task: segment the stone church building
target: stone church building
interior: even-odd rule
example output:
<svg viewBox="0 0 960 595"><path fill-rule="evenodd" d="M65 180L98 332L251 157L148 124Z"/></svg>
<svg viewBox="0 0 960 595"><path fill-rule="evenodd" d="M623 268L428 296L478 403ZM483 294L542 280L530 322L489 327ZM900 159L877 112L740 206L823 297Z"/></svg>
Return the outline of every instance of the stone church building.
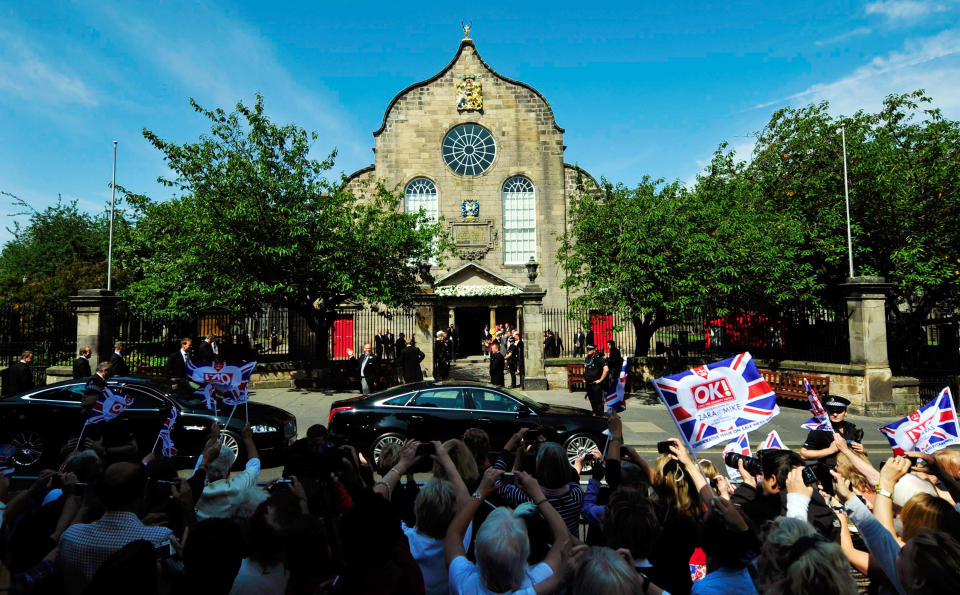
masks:
<svg viewBox="0 0 960 595"><path fill-rule="evenodd" d="M442 217L456 247L453 255L430 271L435 283L420 294L414 327L418 346L429 356L423 366L431 370L433 333L454 323L460 336L460 354L479 353L483 325L508 323L522 331L525 340L527 388L536 387L544 377L542 356L543 308L566 308L568 291L560 286L564 275L557 262L558 236L566 230L570 197L586 184L596 184L588 174L564 161L564 129L559 126L547 98L530 85L504 77L483 61L470 37L464 37L453 59L440 72L399 92L386 107L381 126L375 132L375 163L348 176L348 187L358 193L376 180L404 189L404 208L412 212L422 209L433 221Z"/></svg>

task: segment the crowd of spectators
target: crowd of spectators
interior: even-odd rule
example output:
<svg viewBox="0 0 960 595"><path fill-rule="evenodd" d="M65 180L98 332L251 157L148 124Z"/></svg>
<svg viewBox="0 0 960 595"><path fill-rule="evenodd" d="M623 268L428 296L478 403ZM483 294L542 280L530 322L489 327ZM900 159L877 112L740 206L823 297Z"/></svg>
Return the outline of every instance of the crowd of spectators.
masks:
<svg viewBox="0 0 960 595"><path fill-rule="evenodd" d="M97 451L78 449L67 456L60 471L44 470L30 487L10 494L7 479L0 479L4 557L11 593L90 594L393 594L572 593L719 594L724 593L851 594L855 592L946 595L960 588L960 485L956 452L889 458L879 470L840 438L831 491L810 483L800 456L789 450L760 450L761 474L754 476L739 462L742 483L732 484L709 462L696 460L673 438L653 465L623 443L620 417L612 413L605 450L583 453L572 462L550 427L520 430L503 445L492 445L485 431L471 427L460 439L386 446L373 462L317 424L292 446L280 481L259 482L260 462L248 428L243 434L242 467L214 428L190 476L182 479L173 461L150 454L142 463L118 462L104 466Z"/></svg>

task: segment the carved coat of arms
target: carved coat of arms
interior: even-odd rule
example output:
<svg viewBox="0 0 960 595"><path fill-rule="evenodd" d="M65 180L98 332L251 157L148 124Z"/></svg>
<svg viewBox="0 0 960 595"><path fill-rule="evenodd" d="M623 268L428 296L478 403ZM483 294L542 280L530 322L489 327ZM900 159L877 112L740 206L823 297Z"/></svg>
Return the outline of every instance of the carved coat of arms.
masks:
<svg viewBox="0 0 960 595"><path fill-rule="evenodd" d="M475 200L464 200L461 204L462 218L469 220L476 219L479 215L479 202Z"/></svg>
<svg viewBox="0 0 960 595"><path fill-rule="evenodd" d="M461 76L456 83L457 97L457 108L458 112L469 111L482 111L483 105L482 84L479 76L475 75Z"/></svg>

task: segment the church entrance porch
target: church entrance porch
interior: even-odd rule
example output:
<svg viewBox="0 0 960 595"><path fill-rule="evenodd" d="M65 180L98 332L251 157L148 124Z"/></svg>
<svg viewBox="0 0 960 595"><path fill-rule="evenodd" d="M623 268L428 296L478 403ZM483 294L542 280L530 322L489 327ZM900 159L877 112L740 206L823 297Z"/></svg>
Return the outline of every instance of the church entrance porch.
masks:
<svg viewBox="0 0 960 595"><path fill-rule="evenodd" d="M482 339L484 326L488 324L493 334L497 325L509 324L512 329L518 329L517 308L514 304L507 306L466 306L453 308L453 318L451 319L454 324L458 339L456 358L466 357L474 355L482 355Z"/></svg>

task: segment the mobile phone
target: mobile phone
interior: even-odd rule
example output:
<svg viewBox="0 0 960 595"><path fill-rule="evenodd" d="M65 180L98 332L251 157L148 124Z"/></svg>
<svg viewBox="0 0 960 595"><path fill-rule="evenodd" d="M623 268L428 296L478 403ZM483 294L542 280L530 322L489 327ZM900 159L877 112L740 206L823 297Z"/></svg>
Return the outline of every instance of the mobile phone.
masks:
<svg viewBox="0 0 960 595"><path fill-rule="evenodd" d="M814 471L813 467L807 466L802 469L802 477L804 484L808 486L815 485L819 482L819 479Z"/></svg>
<svg viewBox="0 0 960 595"><path fill-rule="evenodd" d="M541 434L540 430L531 429L523 434L523 441L527 443L534 443L538 441Z"/></svg>
<svg viewBox="0 0 960 595"><path fill-rule="evenodd" d="M657 452L660 454L670 454L670 446L673 444L669 441L661 441L657 443Z"/></svg>
<svg viewBox="0 0 960 595"><path fill-rule="evenodd" d="M504 472L500 477L502 483L511 485L515 485L516 481L516 477L514 473L510 472Z"/></svg>
<svg viewBox="0 0 960 595"><path fill-rule="evenodd" d="M174 555L175 551L173 547L171 542L167 540L154 545L155 556L156 555L158 559L165 559L169 558Z"/></svg>
<svg viewBox="0 0 960 595"><path fill-rule="evenodd" d="M416 452L416 456L423 457L435 454L435 448L433 442L425 442L418 445Z"/></svg>

